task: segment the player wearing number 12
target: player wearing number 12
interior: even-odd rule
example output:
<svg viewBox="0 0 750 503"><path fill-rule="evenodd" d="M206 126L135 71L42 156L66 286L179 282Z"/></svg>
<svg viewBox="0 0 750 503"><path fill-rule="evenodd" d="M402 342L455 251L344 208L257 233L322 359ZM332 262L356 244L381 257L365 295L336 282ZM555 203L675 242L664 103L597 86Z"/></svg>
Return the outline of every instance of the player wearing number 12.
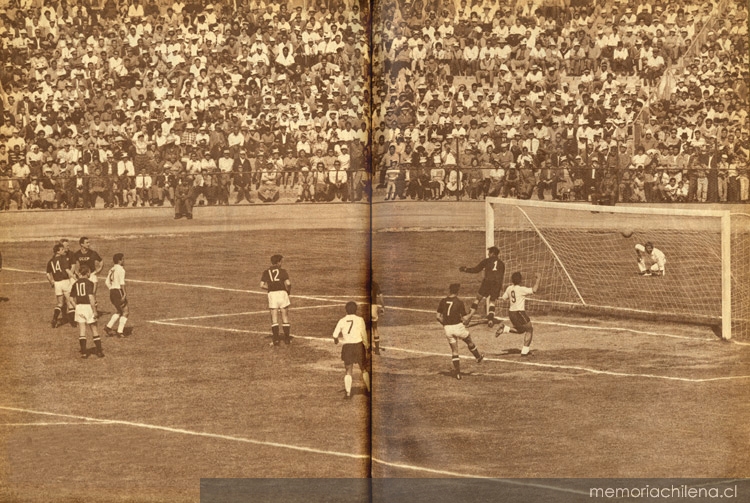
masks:
<svg viewBox="0 0 750 503"><path fill-rule="evenodd" d="M533 336L533 326L528 316L525 311L525 303L527 296L536 293L539 288L541 279L539 275L535 275L535 282L533 288L522 286L522 274L519 272L514 272L511 277L512 285L508 286L501 299L510 301L509 310L509 318L513 328L501 323L495 335L497 337L503 333L513 333L524 334L524 344L521 351L522 356L528 355L530 351L530 346Z"/></svg>
<svg viewBox="0 0 750 503"><path fill-rule="evenodd" d="M475 313L480 302L485 298L489 298L489 306L487 317L489 327L492 328L495 322L495 306L501 290L503 282L505 270L505 265L499 258L499 249L494 246L488 248L489 256L481 261L477 266L470 268L462 266L458 269L462 272L471 273L478 273L484 270L484 277L477 296L471 305L471 309L467 317L466 323L467 325Z"/></svg>
<svg viewBox="0 0 750 503"><path fill-rule="evenodd" d="M346 304L345 309L347 314L339 320L333 332L333 337L335 344L339 344L339 339L343 339L341 358L344 362L346 374L344 379L345 385L345 398L351 398L353 364L357 363L360 369L363 381L368 393L370 389L370 382L367 364L366 351L369 343L366 325L364 319L356 314L358 305L351 301Z"/></svg>
<svg viewBox="0 0 750 503"><path fill-rule="evenodd" d="M463 301L457 297L461 284L455 283L449 286L449 295L441 300L438 306L436 316L438 321L443 325L445 333L452 351L452 362L456 379L461 380L460 361L458 350L457 339L463 340L476 359L477 363L481 363L484 357L479 351L473 342L465 324L468 320L468 318Z"/></svg>
<svg viewBox="0 0 750 503"><path fill-rule="evenodd" d="M78 324L79 328L79 339L81 358L88 358L87 341L87 327L91 328L93 339L96 349L96 355L101 358L105 356L102 350L101 342L96 323L97 313L95 304L94 289L94 284L89 278L90 272L88 266L84 264L78 270L80 277L73 285L72 289L72 293L75 304L75 320Z"/></svg>
<svg viewBox="0 0 750 503"><path fill-rule="evenodd" d="M281 341L279 330L279 313L281 314L281 318L284 335L284 340L286 344L290 344L291 340L290 329L290 324L288 316L288 308L290 304L289 294L291 290L291 282L287 271L281 267L282 255L276 254L271 257L271 266L262 273L260 287L268 291L268 300L272 323L272 341L273 346L279 346Z"/></svg>

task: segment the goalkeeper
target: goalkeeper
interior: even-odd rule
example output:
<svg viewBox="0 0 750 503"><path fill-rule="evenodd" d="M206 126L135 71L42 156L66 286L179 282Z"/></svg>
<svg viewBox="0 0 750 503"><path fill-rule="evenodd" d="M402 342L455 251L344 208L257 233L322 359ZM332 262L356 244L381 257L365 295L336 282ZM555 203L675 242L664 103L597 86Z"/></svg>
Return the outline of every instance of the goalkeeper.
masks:
<svg viewBox="0 0 750 503"><path fill-rule="evenodd" d="M488 323L488 327L493 328L495 321L495 306L501 290L504 277L505 267L504 263L499 258L499 248L493 246L487 249L489 256L481 261L477 266L470 268L462 266L458 269L462 272L471 273L478 273L483 270L484 272L484 278L478 292L476 299L472 302L469 313L464 323L467 325L475 313L480 302L485 298L489 298L488 312L487 317Z"/></svg>
<svg viewBox="0 0 750 503"><path fill-rule="evenodd" d="M654 246L650 241L643 244L636 244L635 247L639 270L639 274L645 276L664 276L666 259L665 254Z"/></svg>

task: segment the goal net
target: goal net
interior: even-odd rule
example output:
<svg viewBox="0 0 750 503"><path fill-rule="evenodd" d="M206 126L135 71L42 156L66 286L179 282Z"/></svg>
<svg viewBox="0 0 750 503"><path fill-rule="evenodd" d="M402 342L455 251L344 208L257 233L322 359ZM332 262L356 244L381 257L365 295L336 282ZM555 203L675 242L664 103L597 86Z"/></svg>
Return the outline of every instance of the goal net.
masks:
<svg viewBox="0 0 750 503"><path fill-rule="evenodd" d="M486 198L486 246L497 246L509 277L511 272L520 271L528 285L536 272L542 275L542 287L526 307L531 312L566 309L593 314L602 313L657 320L705 324L715 327L725 339L750 337L750 216L722 211L688 210L665 208L614 207L499 198ZM635 245L650 242L666 256L665 275L640 275Z"/></svg>

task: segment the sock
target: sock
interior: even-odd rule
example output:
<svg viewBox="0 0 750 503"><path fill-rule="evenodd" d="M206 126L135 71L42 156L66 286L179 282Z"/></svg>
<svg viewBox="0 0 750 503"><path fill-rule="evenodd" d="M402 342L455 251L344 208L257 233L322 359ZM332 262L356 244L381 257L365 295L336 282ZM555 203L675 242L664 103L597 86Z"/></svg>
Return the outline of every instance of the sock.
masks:
<svg viewBox="0 0 750 503"><path fill-rule="evenodd" d="M79 339L80 348L80 352L83 353L87 352L86 351L86 347L87 343L86 339Z"/></svg>
<svg viewBox="0 0 750 503"><path fill-rule="evenodd" d="M522 351L521 349L521 354L524 355L525 355L529 354L530 350L530 347L528 346L523 346Z"/></svg>
<svg viewBox="0 0 750 503"><path fill-rule="evenodd" d="M453 355L452 360L452 362L453 366L457 373L460 373L460 359L458 355Z"/></svg>
<svg viewBox="0 0 750 503"><path fill-rule="evenodd" d="M470 310L475 312L478 307L478 303L476 300L472 302Z"/></svg>
<svg viewBox="0 0 750 503"><path fill-rule="evenodd" d="M117 321L120 316L118 313L114 313L116 314L113 314L110 320L107 324L106 326L111 329L113 328Z"/></svg>
<svg viewBox="0 0 750 503"><path fill-rule="evenodd" d="M379 349L380 338L379 337L379 332L375 331L376 327L373 323L373 344L375 349Z"/></svg>
<svg viewBox="0 0 750 503"><path fill-rule="evenodd" d="M52 321L56 323L61 313L61 308L59 307L55 307L53 312L53 316Z"/></svg>
<svg viewBox="0 0 750 503"><path fill-rule="evenodd" d="M363 371L362 374L362 378L365 384L366 388L369 393L370 390L370 379L369 374L367 371Z"/></svg>
<svg viewBox="0 0 750 503"><path fill-rule="evenodd" d="M476 358L478 359L480 356L480 354L477 347L473 344L469 344L471 345L468 345L468 348L475 357Z"/></svg>
<svg viewBox="0 0 750 503"><path fill-rule="evenodd" d="M503 329L503 333L510 333L510 327L509 325L505 325Z"/></svg>
<svg viewBox="0 0 750 503"><path fill-rule="evenodd" d="M282 326L285 338L287 342L287 343L291 340L290 331L290 324L283 324Z"/></svg>
<svg viewBox="0 0 750 503"><path fill-rule="evenodd" d="M279 327L277 323L276 325L272 325L271 330L272 328L272 339L275 345L279 340Z"/></svg>
<svg viewBox="0 0 750 503"><path fill-rule="evenodd" d="M490 319L494 319L495 315L495 304L493 303L491 303L489 307L488 318Z"/></svg>
<svg viewBox="0 0 750 503"><path fill-rule="evenodd" d="M127 318L123 316L120 316L119 323L117 331L120 334L122 334L124 330L125 325L127 321Z"/></svg>
<svg viewBox="0 0 750 503"><path fill-rule="evenodd" d="M344 382L345 380L345 389L348 396L351 393L352 383L352 377L349 375L345 375Z"/></svg>
<svg viewBox="0 0 750 503"><path fill-rule="evenodd" d="M101 341L99 337L97 337L93 339L97 352L102 352L102 348Z"/></svg>

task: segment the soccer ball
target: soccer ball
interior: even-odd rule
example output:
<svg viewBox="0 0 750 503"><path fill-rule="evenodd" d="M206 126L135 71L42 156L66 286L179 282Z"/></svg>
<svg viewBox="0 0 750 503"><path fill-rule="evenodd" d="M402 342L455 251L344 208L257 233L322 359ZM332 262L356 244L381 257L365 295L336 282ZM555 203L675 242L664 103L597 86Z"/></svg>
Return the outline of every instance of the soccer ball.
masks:
<svg viewBox="0 0 750 503"><path fill-rule="evenodd" d="M629 238L633 235L634 231L629 229L619 230L621 236L624 238Z"/></svg>

